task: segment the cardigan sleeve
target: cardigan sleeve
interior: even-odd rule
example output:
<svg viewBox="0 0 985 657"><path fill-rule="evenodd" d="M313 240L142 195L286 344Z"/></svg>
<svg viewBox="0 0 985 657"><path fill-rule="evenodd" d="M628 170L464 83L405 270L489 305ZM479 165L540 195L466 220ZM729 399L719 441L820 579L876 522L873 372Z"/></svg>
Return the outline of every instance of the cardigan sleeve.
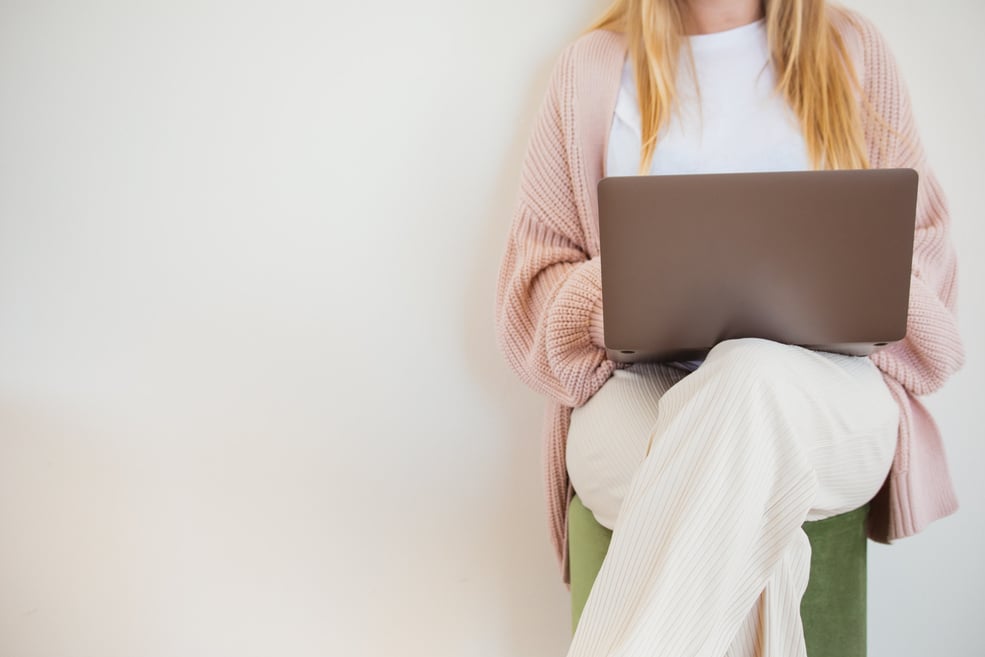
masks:
<svg viewBox="0 0 985 657"><path fill-rule="evenodd" d="M871 354L869 358L884 372L899 382L911 393L917 395L929 394L940 388L949 377L963 366L965 359L964 347L959 330L957 313L958 267L955 247L951 238L949 206L940 184L928 161L914 117L909 90L900 72L898 64L885 39L871 23L866 19L866 40L870 49L867 77L872 81L868 86L884 85L877 93L884 101L882 114L896 134L889 137L891 146L887 149L888 167L914 168L918 174L917 204L906 335L903 339Z"/></svg>
<svg viewBox="0 0 985 657"><path fill-rule="evenodd" d="M621 364L608 359L604 347L600 256L589 257L576 199L571 160L571 104L570 83L571 75L569 50L565 50L556 62L530 134L522 166L519 189L499 273L495 306L497 341L510 366L527 386L570 407L582 406Z"/></svg>

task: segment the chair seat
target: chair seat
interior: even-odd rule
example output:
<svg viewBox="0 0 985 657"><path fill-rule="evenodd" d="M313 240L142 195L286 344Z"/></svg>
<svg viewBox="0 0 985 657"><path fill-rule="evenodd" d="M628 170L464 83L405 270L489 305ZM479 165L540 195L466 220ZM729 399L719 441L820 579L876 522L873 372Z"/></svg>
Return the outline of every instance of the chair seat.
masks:
<svg viewBox="0 0 985 657"><path fill-rule="evenodd" d="M867 540L865 525L870 506L866 504L860 508L821 520L805 522L803 527L810 541L812 550L809 582L801 603L801 615L808 657L865 657L867 636ZM568 509L568 531L572 610L572 633L576 628L585 604L608 548L612 532L598 522L575 494Z"/></svg>

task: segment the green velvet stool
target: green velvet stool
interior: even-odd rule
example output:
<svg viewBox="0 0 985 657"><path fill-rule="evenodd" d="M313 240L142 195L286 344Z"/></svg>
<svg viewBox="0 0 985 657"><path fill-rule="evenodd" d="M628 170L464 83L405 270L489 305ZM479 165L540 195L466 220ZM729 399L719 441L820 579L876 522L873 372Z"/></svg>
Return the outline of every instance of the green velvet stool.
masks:
<svg viewBox="0 0 985 657"><path fill-rule="evenodd" d="M867 645L867 570L867 538L864 527L870 504L866 504L859 508L833 517L803 523L803 527L809 538L812 550L809 584L802 599L801 614L808 657L865 657ZM569 507L568 529L572 616L572 632L576 628L585 604L608 548L612 532L597 522L591 512L575 494Z"/></svg>

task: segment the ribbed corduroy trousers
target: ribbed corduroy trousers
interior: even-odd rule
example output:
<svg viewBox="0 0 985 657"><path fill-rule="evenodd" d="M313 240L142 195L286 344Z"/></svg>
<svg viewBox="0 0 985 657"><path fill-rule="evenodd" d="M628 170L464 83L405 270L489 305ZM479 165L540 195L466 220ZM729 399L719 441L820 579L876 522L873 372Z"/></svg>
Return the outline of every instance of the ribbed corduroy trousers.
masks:
<svg viewBox="0 0 985 657"><path fill-rule="evenodd" d="M617 370L586 404L572 410L566 449L567 468L575 491L601 524L613 530L611 542L572 639L567 657L804 657L806 653L799 607L810 573L810 544L801 524L857 508L875 496L889 472L896 446L900 410L871 359L815 350L759 338L736 338L717 343L694 372L659 363L642 363Z"/></svg>

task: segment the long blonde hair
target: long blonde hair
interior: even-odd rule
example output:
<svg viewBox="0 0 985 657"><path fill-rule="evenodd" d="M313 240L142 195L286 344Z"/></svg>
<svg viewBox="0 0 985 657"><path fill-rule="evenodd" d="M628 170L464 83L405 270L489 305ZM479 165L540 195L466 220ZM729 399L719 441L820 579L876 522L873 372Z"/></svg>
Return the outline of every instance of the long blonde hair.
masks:
<svg viewBox="0 0 985 657"><path fill-rule="evenodd" d="M896 132L874 110L860 88L859 80L840 33L832 22L829 12L834 12L844 19L855 22L851 11L826 0L763 0L770 56L776 71L776 91L781 94L800 122L811 166L816 169L870 168L862 116L853 93L858 90L866 114L891 131ZM582 33L605 28L627 36L629 55L634 66L641 119L642 142L639 174L644 175L649 172L656 145L657 136L675 108L676 93L675 84L679 50L685 45L690 71L694 72L693 54L683 32L687 0L615 0L605 12Z"/></svg>

